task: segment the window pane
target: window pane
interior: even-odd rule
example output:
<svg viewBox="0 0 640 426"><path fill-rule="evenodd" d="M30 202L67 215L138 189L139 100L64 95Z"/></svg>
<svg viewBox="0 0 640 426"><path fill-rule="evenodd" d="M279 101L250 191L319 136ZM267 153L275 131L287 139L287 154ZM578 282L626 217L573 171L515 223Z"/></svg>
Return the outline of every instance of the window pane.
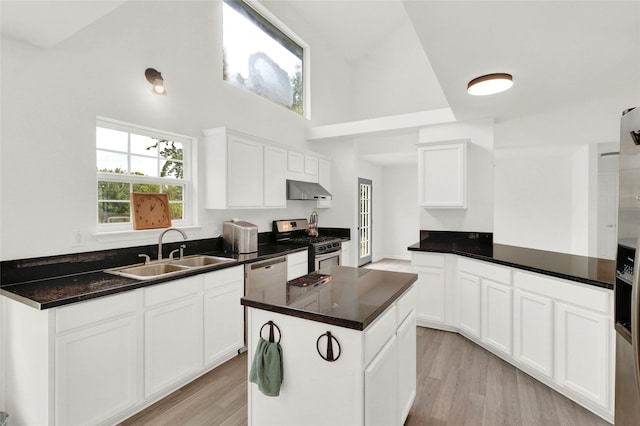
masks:
<svg viewBox="0 0 640 426"><path fill-rule="evenodd" d="M162 188L162 192L167 194L170 201L182 201L183 199L183 186L179 185L163 185Z"/></svg>
<svg viewBox="0 0 640 426"><path fill-rule="evenodd" d="M98 127L96 127L96 144L97 148L100 148L112 150L127 152L128 133L116 130Z"/></svg>
<svg viewBox="0 0 640 426"><path fill-rule="evenodd" d="M159 144L160 152L160 156L166 158L174 160L183 160L183 144L179 142L164 140Z"/></svg>
<svg viewBox="0 0 640 426"><path fill-rule="evenodd" d="M148 155L155 157L158 155L158 139L153 138L146 136L131 134L131 153L137 154Z"/></svg>
<svg viewBox="0 0 640 426"><path fill-rule="evenodd" d="M148 184L134 183L133 186L133 192L154 193L159 193L160 191L160 185L158 184Z"/></svg>
<svg viewBox="0 0 640 426"><path fill-rule="evenodd" d="M147 176L151 176L158 177L158 172L157 168L158 162L156 158L143 157L131 155L131 174Z"/></svg>
<svg viewBox="0 0 640 426"><path fill-rule="evenodd" d="M166 177L170 178L183 179L183 162L179 161L167 160L160 160L160 166L161 168L160 173L160 177Z"/></svg>
<svg viewBox="0 0 640 426"><path fill-rule="evenodd" d="M183 203L178 203L170 202L170 209L171 219L174 220L182 220L183 218Z"/></svg>
<svg viewBox="0 0 640 426"><path fill-rule="evenodd" d="M226 0L223 4L223 78L233 84L260 95L297 112L302 115L303 98L302 63L303 52L301 47L243 2L231 0Z"/></svg>
<svg viewBox="0 0 640 426"><path fill-rule="evenodd" d="M130 198L130 184L126 183L103 181L98 181L98 201L108 201L121 200L129 202Z"/></svg>
<svg viewBox="0 0 640 426"><path fill-rule="evenodd" d="M96 154L97 156L97 171L102 172L116 173L121 174L125 174L128 172L127 163L127 155L110 152L105 151L97 150Z"/></svg>
<svg viewBox="0 0 640 426"><path fill-rule="evenodd" d="M107 223L130 222L130 204L128 200L127 202L98 202L98 223Z"/></svg>

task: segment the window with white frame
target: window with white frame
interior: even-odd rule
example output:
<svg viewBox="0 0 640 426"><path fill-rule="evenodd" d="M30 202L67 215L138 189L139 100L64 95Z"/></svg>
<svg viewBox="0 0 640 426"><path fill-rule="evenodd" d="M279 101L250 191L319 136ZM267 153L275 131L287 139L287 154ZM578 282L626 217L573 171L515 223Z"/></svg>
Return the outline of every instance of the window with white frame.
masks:
<svg viewBox="0 0 640 426"><path fill-rule="evenodd" d="M106 119L98 119L96 123L96 154L98 213L97 222L99 231L120 230L132 229L130 209L130 192L167 193L169 199L172 224L178 226L189 225L190 206L191 166L190 157L191 139L186 137L148 128Z"/></svg>
<svg viewBox="0 0 640 426"><path fill-rule="evenodd" d="M242 0L224 0L222 4L223 10L223 78L234 85L265 97L304 116L305 95L304 62L305 50L302 46L303 42L293 35L289 30L283 31L283 25L279 23L280 29L264 16L267 11L261 13Z"/></svg>

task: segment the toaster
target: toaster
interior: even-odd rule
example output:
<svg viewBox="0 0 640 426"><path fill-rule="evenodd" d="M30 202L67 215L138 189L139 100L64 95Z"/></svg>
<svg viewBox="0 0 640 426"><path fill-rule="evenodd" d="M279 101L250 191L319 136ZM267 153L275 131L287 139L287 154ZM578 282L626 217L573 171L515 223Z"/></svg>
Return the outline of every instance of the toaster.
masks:
<svg viewBox="0 0 640 426"><path fill-rule="evenodd" d="M257 252L258 248L257 240L258 226L251 223L243 221L232 220L223 222L223 232L224 250L227 251L241 254Z"/></svg>

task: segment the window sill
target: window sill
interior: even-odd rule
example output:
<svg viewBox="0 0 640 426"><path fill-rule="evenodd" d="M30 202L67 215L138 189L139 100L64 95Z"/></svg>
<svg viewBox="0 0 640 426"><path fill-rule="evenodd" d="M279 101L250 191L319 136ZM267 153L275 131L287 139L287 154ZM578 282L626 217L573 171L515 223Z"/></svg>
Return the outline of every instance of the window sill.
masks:
<svg viewBox="0 0 640 426"><path fill-rule="evenodd" d="M157 228L159 229L139 230L127 230L117 231L99 232L95 234L96 241L103 243L126 242L131 241L144 242L148 240L156 242L160 233L169 228ZM204 228L203 226L191 226L177 227L177 226L173 228L178 228L184 231L187 235L189 240L199 236ZM177 233L171 233L173 234L178 235Z"/></svg>

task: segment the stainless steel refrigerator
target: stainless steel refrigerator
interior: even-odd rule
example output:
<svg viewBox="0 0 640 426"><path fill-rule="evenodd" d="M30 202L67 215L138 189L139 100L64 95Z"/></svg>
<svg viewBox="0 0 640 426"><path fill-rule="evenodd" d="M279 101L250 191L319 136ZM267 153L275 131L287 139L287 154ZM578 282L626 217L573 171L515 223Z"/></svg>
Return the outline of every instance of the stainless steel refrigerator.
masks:
<svg viewBox="0 0 640 426"><path fill-rule="evenodd" d="M615 426L640 426L640 304L638 299L640 291L639 277L640 273L634 266L640 264L638 260L640 241L640 108L624 111L621 121L618 224L618 242L616 264L616 279L614 288L615 302L616 355L615 382Z"/></svg>

